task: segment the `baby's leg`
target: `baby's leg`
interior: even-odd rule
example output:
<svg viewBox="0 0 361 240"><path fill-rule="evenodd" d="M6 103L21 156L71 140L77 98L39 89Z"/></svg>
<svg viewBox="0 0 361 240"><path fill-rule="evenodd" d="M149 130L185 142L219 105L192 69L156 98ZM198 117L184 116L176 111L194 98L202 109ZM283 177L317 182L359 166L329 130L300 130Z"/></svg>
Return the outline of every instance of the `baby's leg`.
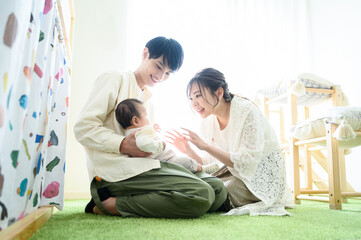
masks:
<svg viewBox="0 0 361 240"><path fill-rule="evenodd" d="M200 165L194 160L186 157L176 156L166 161L168 162L177 164L182 166L194 173L196 172L200 172L202 169Z"/></svg>

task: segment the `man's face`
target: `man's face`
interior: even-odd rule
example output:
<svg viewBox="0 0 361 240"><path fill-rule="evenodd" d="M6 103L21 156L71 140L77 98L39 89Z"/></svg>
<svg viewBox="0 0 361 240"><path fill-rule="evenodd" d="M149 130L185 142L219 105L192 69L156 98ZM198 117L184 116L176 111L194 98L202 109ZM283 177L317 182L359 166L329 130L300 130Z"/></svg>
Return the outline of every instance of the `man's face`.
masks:
<svg viewBox="0 0 361 240"><path fill-rule="evenodd" d="M143 59L142 66L143 64L143 71L142 78L144 85L151 87L155 86L156 84L161 82L167 80L172 72L174 72L166 65L168 64L163 62L163 56L158 57L160 58L154 59L150 59L148 58L149 54L149 52Z"/></svg>

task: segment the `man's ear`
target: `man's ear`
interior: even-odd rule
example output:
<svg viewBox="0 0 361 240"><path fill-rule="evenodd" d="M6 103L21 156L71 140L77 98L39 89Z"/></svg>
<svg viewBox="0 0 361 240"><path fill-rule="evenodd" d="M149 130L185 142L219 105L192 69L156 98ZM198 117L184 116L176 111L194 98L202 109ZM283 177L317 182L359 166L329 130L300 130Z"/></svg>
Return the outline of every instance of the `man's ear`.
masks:
<svg viewBox="0 0 361 240"><path fill-rule="evenodd" d="M143 61L149 58L149 49L146 47L145 47L142 54L142 59Z"/></svg>
<svg viewBox="0 0 361 240"><path fill-rule="evenodd" d="M133 116L131 122L132 126L138 126L139 124L139 120L137 116Z"/></svg>

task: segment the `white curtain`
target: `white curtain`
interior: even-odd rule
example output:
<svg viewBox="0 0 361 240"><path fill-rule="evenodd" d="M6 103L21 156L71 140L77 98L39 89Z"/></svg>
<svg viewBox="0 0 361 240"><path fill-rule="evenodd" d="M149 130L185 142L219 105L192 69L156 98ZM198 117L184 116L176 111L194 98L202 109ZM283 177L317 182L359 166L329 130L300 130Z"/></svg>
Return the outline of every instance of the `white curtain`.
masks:
<svg viewBox="0 0 361 240"><path fill-rule="evenodd" d="M40 0L24 1L2 0L0 6L0 130L0 229L4 229L10 225L41 206L54 205L62 210L63 204L64 175L65 167L66 126L67 120L69 85L68 63L60 29L59 14L54 0Z"/></svg>
<svg viewBox="0 0 361 240"><path fill-rule="evenodd" d="M127 68L134 69L138 66L142 49L147 41L156 36L162 35L174 38L182 44L185 54L184 66L169 80L153 89L156 108L156 117L161 125L168 127L187 126L192 127L196 118L191 112L186 98L185 89L187 83L196 72L206 67L213 67L224 73L231 92L243 95L252 99L256 91L263 86L281 80L293 78L301 72L312 71L310 33L307 0L199 0L195 1L157 0L130 0L127 7L127 27L124 33L127 37L126 43L128 64ZM177 116L176 120L169 116Z"/></svg>

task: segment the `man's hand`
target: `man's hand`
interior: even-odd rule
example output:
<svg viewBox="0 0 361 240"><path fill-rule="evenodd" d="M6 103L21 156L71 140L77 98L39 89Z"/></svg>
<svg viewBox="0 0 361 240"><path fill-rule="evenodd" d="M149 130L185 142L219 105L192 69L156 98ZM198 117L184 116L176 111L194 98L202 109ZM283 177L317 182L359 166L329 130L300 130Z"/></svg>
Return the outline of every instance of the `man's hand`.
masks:
<svg viewBox="0 0 361 240"><path fill-rule="evenodd" d="M151 155L151 153L147 153L140 150L136 145L135 136L135 132L131 133L131 134L124 138L120 145L119 150L121 152L129 155L132 157L147 157Z"/></svg>

